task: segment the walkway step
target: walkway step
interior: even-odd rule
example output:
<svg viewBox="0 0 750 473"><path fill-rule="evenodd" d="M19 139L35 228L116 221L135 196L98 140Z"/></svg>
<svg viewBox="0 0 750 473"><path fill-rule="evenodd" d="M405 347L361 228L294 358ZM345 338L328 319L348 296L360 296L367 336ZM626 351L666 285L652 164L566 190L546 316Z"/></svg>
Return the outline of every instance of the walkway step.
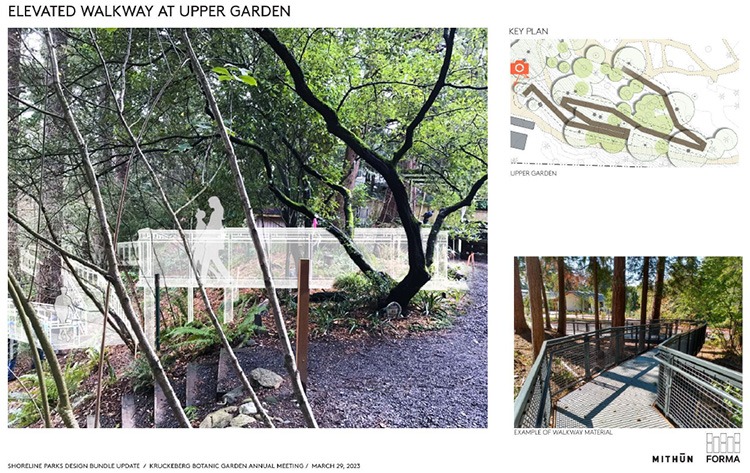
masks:
<svg viewBox="0 0 750 473"><path fill-rule="evenodd" d="M123 393L121 401L121 414L122 420L121 422L122 428L136 428L136 416L135 397L133 393Z"/></svg>
<svg viewBox="0 0 750 473"><path fill-rule="evenodd" d="M216 402L216 390L218 371L218 365L215 363L207 364L192 362L187 365L186 384L186 406L202 406L211 405Z"/></svg>
<svg viewBox="0 0 750 473"><path fill-rule="evenodd" d="M227 351L222 347L220 354L218 369L218 377L216 389L217 397L222 395L241 385L241 381L237 375ZM241 348L234 351L247 375L250 376L246 366L242 362L250 352L251 348Z"/></svg>
<svg viewBox="0 0 750 473"><path fill-rule="evenodd" d="M154 428L165 428L178 427L177 419L175 417L160 386L155 382L154 389ZM180 398L178 383L173 380L169 380Z"/></svg>

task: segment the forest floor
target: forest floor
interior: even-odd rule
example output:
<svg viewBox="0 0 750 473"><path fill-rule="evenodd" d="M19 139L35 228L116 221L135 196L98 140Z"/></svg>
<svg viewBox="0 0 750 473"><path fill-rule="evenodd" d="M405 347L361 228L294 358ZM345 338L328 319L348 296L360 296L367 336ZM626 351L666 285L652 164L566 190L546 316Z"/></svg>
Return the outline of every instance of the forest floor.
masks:
<svg viewBox="0 0 750 473"><path fill-rule="evenodd" d="M487 265L477 264L476 271L469 282L469 291L464 300L463 314L455 319L452 327L440 331L408 332L397 338L387 335L360 336L347 339L340 337L326 337L311 341L309 349L308 398L320 427L357 428L390 427L412 428L435 427L487 427ZM284 369L281 350L274 344L270 346L261 341L258 346L238 354L243 366L261 366L283 375L285 380L272 397L268 412L279 421L281 427L300 427L304 425ZM266 393L260 393L261 399L267 399Z"/></svg>
<svg viewBox="0 0 750 473"><path fill-rule="evenodd" d="M394 321L390 329L378 332L359 331L350 334L342 327L325 336L312 337L309 350L308 398L321 427L487 427L487 266L477 262L476 270L469 280L469 290L459 302L458 315L444 328L431 327L423 314L415 313L408 317ZM278 427L302 427L304 423L283 364L283 358L274 329L269 327L268 332L255 337L253 345L236 351L246 373L259 366L281 374L284 380L278 390L258 388L258 395ZM108 348L110 365L105 371L105 380L109 381L102 398L102 427L121 427L121 395L134 391L126 373L133 370L130 354L123 346ZM223 407L216 402L218 351L212 350L191 360L202 366L196 394L203 401L190 412L196 428L207 414ZM87 414L93 412L96 364L85 351L73 351L59 357L62 365L79 363L88 367L85 371L92 373L82 379L73 400L80 425L85 427ZM146 388L135 395L135 427L151 427L154 423L153 389ZM178 396L185 403L187 360L177 357L169 363L168 372ZM19 371L29 373L28 352L19 356ZM9 383L9 392L23 391L18 381ZM22 403L10 401L9 410L20 408ZM177 427L173 419L168 419L164 427ZM289 312L286 323L292 324L295 315ZM30 427L40 427L42 422L36 421ZM261 426L259 421L250 427Z"/></svg>

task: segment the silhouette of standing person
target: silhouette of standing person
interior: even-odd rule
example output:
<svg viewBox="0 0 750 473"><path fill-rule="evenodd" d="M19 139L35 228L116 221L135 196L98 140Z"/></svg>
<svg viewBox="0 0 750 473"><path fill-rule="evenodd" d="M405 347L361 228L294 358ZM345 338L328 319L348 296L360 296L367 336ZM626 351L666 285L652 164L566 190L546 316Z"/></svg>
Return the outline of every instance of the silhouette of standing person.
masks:
<svg viewBox="0 0 750 473"><path fill-rule="evenodd" d="M61 294L56 297L54 305L57 318L61 323L66 323L71 315L71 312L75 312L75 309L73 301L71 297L67 295L67 289L64 285L60 288Z"/></svg>
<svg viewBox="0 0 750 473"><path fill-rule="evenodd" d="M224 210L217 196L213 196L208 199L209 206L213 209L205 229L209 233L213 233L211 240L206 242L204 247L203 260L201 267L202 279L208 275L209 268L220 279L229 279L230 276L229 271L221 260L220 253L224 248L223 235L218 232L223 229L223 222ZM213 264L214 268L210 268Z"/></svg>
<svg viewBox="0 0 750 473"><path fill-rule="evenodd" d="M206 228L206 224L204 220L206 213L204 210L198 209L196 212L196 222L195 231L193 242L193 260L199 273L203 278L203 270L202 272L204 253L205 255L205 243L202 241L205 237L204 232Z"/></svg>

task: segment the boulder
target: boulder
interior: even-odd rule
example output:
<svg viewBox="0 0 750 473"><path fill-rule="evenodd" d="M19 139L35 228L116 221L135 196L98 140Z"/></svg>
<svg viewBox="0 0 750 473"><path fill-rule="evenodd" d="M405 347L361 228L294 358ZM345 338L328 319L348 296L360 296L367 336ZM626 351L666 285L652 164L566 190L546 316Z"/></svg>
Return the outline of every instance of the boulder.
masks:
<svg viewBox="0 0 750 473"><path fill-rule="evenodd" d="M244 390L244 386L239 386L224 394L222 398L221 404L225 405L228 404L233 404L245 394Z"/></svg>
<svg viewBox="0 0 750 473"><path fill-rule="evenodd" d="M239 414L239 415L232 419L230 423L230 427L236 428L240 428L248 426L256 422L255 418L248 415L243 414Z"/></svg>
<svg viewBox="0 0 750 473"><path fill-rule="evenodd" d="M234 415L239 409L235 406L231 406L208 414L201 423L199 427L202 428L224 428L230 425Z"/></svg>
<svg viewBox="0 0 750 473"><path fill-rule="evenodd" d="M252 370L250 374L252 379L256 381L260 386L267 388L278 389L284 379L281 376L270 370L262 368L257 368Z"/></svg>
<svg viewBox="0 0 750 473"><path fill-rule="evenodd" d="M258 413L258 411L254 403L250 399L246 399L244 403L240 406L239 411L241 415L253 415L257 413Z"/></svg>

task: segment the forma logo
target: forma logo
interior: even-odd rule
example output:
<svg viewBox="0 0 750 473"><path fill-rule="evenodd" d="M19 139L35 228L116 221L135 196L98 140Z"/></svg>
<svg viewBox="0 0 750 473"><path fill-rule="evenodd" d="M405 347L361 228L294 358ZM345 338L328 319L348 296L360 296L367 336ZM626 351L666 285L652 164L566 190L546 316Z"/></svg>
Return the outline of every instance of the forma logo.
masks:
<svg viewBox="0 0 750 473"><path fill-rule="evenodd" d="M740 433L736 433L731 435L724 433L716 435L707 432L706 437L706 461L710 463L739 463L740 443Z"/></svg>

